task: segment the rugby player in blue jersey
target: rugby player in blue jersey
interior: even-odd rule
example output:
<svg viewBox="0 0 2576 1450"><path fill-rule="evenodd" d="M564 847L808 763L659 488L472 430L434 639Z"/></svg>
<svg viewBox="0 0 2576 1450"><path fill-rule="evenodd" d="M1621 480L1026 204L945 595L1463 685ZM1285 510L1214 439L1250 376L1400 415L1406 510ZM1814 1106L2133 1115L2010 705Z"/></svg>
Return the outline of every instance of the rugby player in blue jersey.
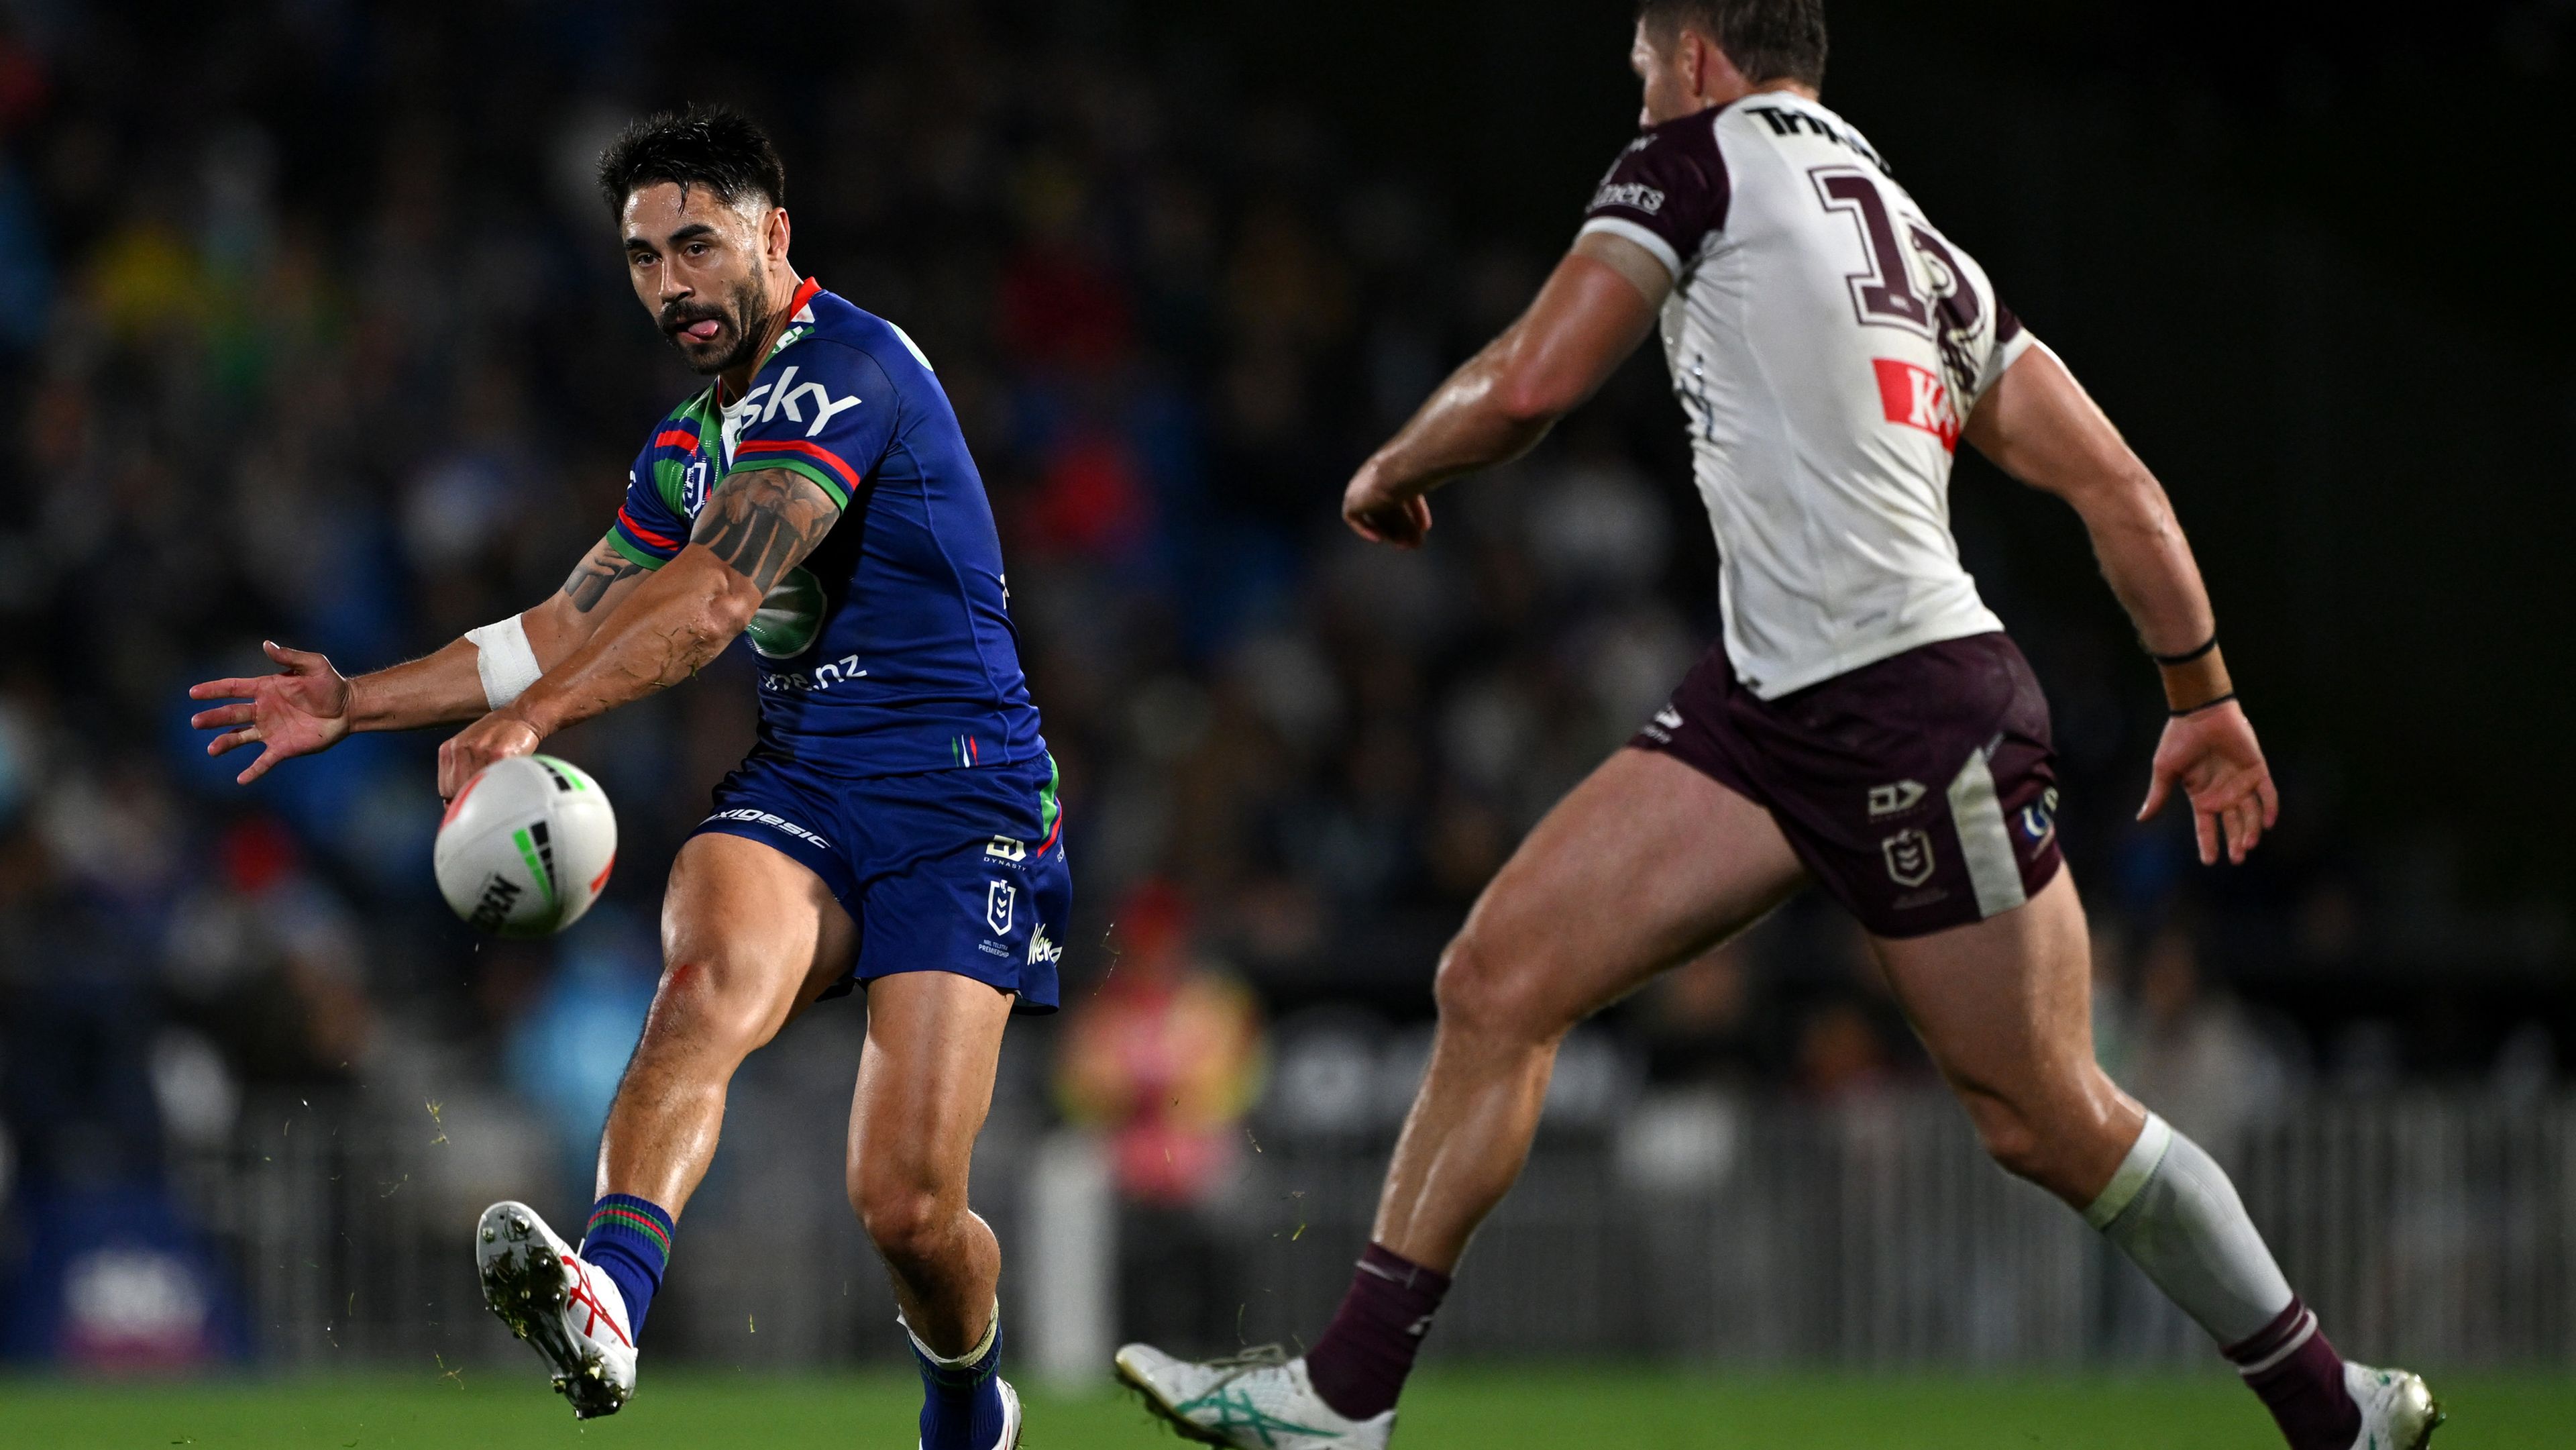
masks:
<svg viewBox="0 0 2576 1450"><path fill-rule="evenodd" d="M534 751L548 735L684 680L745 634L760 668L760 739L673 863L664 906L665 975L603 1131L595 1205L577 1251L522 1203L496 1203L479 1222L475 1249L488 1302L547 1362L581 1418L615 1412L635 1389L636 1348L682 1212L715 1152L729 1080L742 1060L818 999L867 987L867 1030L850 1123L847 1171L851 1203L887 1264L924 1381L923 1450L1007 1450L1019 1440L1018 1399L999 1376L998 1241L967 1203L968 1169L1010 1014L1053 1011L1069 891L1053 765L1024 685L991 509L947 398L912 340L791 268L783 166L761 130L730 110L698 109L637 122L604 152L598 173L637 296L692 368L715 381L654 426L611 529L551 599L406 665L345 679L322 656L268 645L281 673L197 685L196 699L246 699L197 714L213 753L262 745L242 781L359 731L474 722L440 748L439 793L452 800L492 761Z"/></svg>

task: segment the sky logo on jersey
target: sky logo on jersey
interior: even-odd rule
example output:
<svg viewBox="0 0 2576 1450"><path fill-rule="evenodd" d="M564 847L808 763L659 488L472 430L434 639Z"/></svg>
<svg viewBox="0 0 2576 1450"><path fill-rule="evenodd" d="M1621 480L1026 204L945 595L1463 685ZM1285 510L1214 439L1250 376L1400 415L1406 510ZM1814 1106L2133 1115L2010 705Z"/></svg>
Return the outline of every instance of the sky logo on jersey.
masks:
<svg viewBox="0 0 2576 1450"><path fill-rule="evenodd" d="M1909 363L1885 358L1872 359L1886 421L1928 432L1939 439L1946 451L1954 451L1960 430L1947 385L1939 375Z"/></svg>
<svg viewBox="0 0 2576 1450"><path fill-rule="evenodd" d="M748 418L757 407L757 422L765 423L783 413L790 421L806 422L803 403L810 400L815 411L804 435L810 438L818 434L837 413L858 406L861 400L855 396L834 400L821 382L809 380L799 385L795 381L801 365L789 365L774 384L753 388L743 399L743 415Z"/></svg>

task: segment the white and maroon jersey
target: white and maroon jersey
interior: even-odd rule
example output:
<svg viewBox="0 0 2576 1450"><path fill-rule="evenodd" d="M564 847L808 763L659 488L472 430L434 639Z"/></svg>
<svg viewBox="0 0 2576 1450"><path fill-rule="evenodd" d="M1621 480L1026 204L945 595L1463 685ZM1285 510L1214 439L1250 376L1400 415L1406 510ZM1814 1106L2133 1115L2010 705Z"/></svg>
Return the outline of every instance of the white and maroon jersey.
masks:
<svg viewBox="0 0 2576 1450"><path fill-rule="evenodd" d="M1740 681L1770 699L1928 643L2001 629L1961 564L1949 526L1948 481L1961 426L1981 395L2033 340L1998 302L1980 266L1934 228L1863 136L1828 108L1790 92L1767 92L1650 129L1632 142L1602 181L1581 231L1618 235L1652 252L1676 280L1660 321L1668 365L1689 423L1696 480L1718 539L1725 645Z"/></svg>

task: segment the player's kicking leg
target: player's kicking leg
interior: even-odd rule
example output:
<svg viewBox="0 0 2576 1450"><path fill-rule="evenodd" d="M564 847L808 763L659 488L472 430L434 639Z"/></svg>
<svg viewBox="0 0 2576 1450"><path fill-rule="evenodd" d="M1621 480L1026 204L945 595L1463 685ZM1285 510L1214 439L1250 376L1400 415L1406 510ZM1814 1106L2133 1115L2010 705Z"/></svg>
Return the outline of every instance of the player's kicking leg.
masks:
<svg viewBox="0 0 2576 1450"><path fill-rule="evenodd" d="M522 1203L502 1202L485 1211L476 1233L477 1260L487 1303L549 1366L556 1386L583 1419L615 1412L634 1391L638 1342L668 1257L676 1219L707 1170L718 1141L729 1080L742 1061L851 966L857 936L849 916L812 872L768 847L728 835L708 834L688 840L675 861L664 907L665 970L646 1025L612 1106L602 1143L596 1204L577 1252Z"/></svg>
<svg viewBox="0 0 2576 1450"><path fill-rule="evenodd" d="M2096 1065L2090 1026L2088 938L2082 909L2068 874L2062 870L2025 905L1976 923L1917 937L1872 939L1899 998L1997 1163L2059 1196L2109 1238L2214 1339L2271 1411L2293 1450L2421 1450L2441 1418L2420 1377L2345 1363L2290 1288L2222 1170L2204 1151L2120 1091Z"/></svg>
<svg viewBox="0 0 2576 1450"><path fill-rule="evenodd" d="M847 1163L849 1199L887 1266L925 1387L919 1442L925 1450L1008 1450L1018 1442L1021 1414L1015 1391L997 1373L1001 1350L998 1308L999 1246L988 1224L967 1206L971 1152L989 1109L999 1050L1013 998L982 982L946 972L923 971L878 977L868 987L868 1031L851 1116Z"/></svg>
<svg viewBox="0 0 2576 1450"><path fill-rule="evenodd" d="M1805 873L1768 811L1669 755L1620 750L1543 819L1485 891L1438 969L1439 1023L1429 1067L1396 1149L1370 1244L1336 1319L1306 1357L1282 1363L1189 1363L1140 1344L1119 1351L1117 1374L1187 1437L1246 1450L1370 1449L1387 1444L1401 1387L1472 1231L1502 1198L1527 1160L1560 1041L1576 1023L1649 979L1751 924L1798 887Z"/></svg>

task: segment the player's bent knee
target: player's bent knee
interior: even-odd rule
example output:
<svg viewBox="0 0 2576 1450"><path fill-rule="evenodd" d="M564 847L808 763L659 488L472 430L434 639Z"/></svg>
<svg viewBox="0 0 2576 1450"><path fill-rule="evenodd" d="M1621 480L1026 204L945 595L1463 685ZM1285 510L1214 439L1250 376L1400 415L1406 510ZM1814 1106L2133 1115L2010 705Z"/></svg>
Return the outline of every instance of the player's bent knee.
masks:
<svg viewBox="0 0 2576 1450"><path fill-rule="evenodd" d="M1485 1035L1543 1040L1558 1036L1573 1024L1533 959L1525 954L1492 948L1472 928L1453 939L1444 952L1435 978L1435 1000L1442 1029Z"/></svg>
<svg viewBox="0 0 2576 1450"><path fill-rule="evenodd" d="M1981 1121L1979 1125L1980 1140L1989 1157L2008 1173L2028 1181L2045 1184L2053 1165L2045 1139L2018 1117L2006 1117L1991 1123Z"/></svg>
<svg viewBox="0 0 2576 1450"><path fill-rule="evenodd" d="M669 967L658 986L646 1030L646 1041L713 1049L731 1049L745 1053L764 1044L774 1034L783 1016L779 995L755 974L732 968L720 960L684 960Z"/></svg>
<svg viewBox="0 0 2576 1450"><path fill-rule="evenodd" d="M1964 1091L1960 1095L1985 1152L1999 1166L2016 1177L2041 1182L2050 1168L2048 1135L2031 1117L2003 1098L1980 1091Z"/></svg>
<svg viewBox="0 0 2576 1450"><path fill-rule="evenodd" d="M2082 1166L2098 1148L2067 1115L2034 1113L1985 1093L1962 1093L1984 1151L2004 1171L2071 1201L2086 1196L2100 1185L2082 1183Z"/></svg>
<svg viewBox="0 0 2576 1450"><path fill-rule="evenodd" d="M851 1185L851 1203L870 1239L884 1256L899 1263L934 1258L951 1239L957 1209L944 1195L913 1183L891 1184L861 1179Z"/></svg>

